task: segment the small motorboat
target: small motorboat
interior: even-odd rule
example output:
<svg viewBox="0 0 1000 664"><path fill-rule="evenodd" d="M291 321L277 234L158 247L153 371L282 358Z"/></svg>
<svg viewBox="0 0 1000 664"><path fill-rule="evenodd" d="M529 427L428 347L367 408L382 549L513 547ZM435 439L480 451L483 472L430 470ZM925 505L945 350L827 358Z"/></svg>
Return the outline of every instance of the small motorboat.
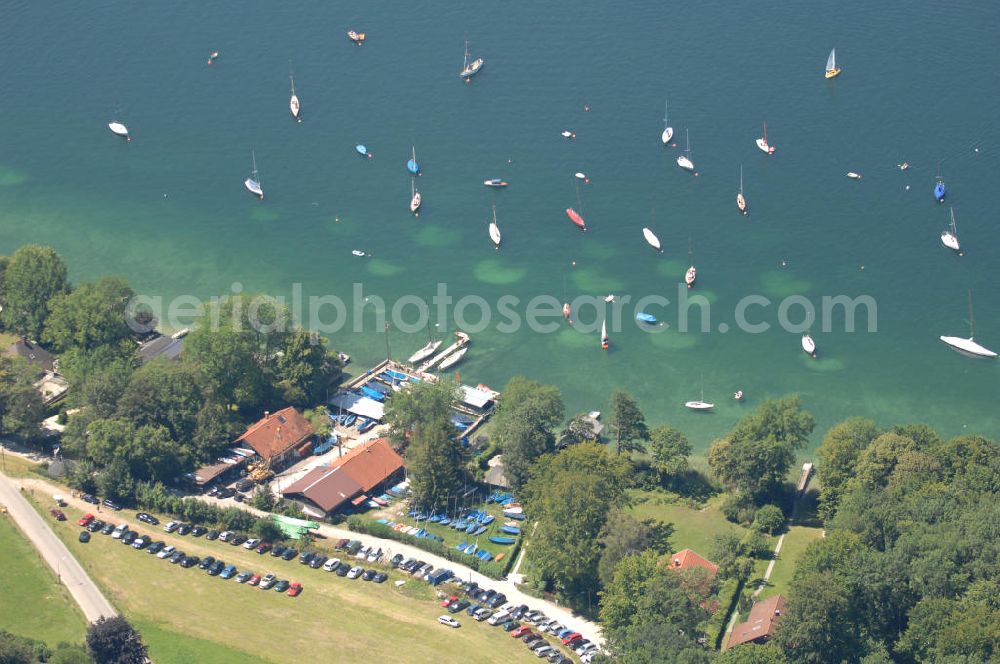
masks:
<svg viewBox="0 0 1000 664"><path fill-rule="evenodd" d="M941 237L941 241L944 246L957 252L961 250L960 243L957 235L957 231L953 209L951 209L951 219L949 227L942 232Z"/></svg>
<svg viewBox="0 0 1000 664"><path fill-rule="evenodd" d="M943 180L939 177L936 182L934 188L934 196L936 200L940 203L944 203L947 193L947 187Z"/></svg>
<svg viewBox="0 0 1000 664"><path fill-rule="evenodd" d="M713 409L715 404L701 400L693 400L691 401L685 402L684 406L689 409L699 411L705 411Z"/></svg>
<svg viewBox="0 0 1000 664"><path fill-rule="evenodd" d="M576 171L575 176L577 179L582 180L586 182L589 182L587 175L581 172L577 172Z"/></svg>
<svg viewBox="0 0 1000 664"><path fill-rule="evenodd" d="M207 62L208 65L212 65L217 58L218 58L220 54L218 51L214 51L212 52L211 52Z"/></svg>
<svg viewBox="0 0 1000 664"><path fill-rule="evenodd" d="M848 172L846 177L856 180L861 180L863 176L860 174L856 172Z"/></svg>
<svg viewBox="0 0 1000 664"><path fill-rule="evenodd" d="M574 139L576 138L576 134L574 132L567 130L565 130L561 132L561 134L564 138L570 139Z"/></svg>
<svg viewBox="0 0 1000 664"><path fill-rule="evenodd" d="M571 308L569 302L564 303L562 311L564 318L572 325L572 320L570 319L571 313Z"/></svg>
<svg viewBox="0 0 1000 664"><path fill-rule="evenodd" d="M903 162L898 165L898 166L901 171L904 171L909 170L910 166L911 165L907 162Z"/></svg>
<svg viewBox="0 0 1000 664"><path fill-rule="evenodd" d="M735 392L733 396L734 400L739 401L737 402L742 402L744 398L744 392L741 390L739 390Z"/></svg>
<svg viewBox="0 0 1000 664"><path fill-rule="evenodd" d="M608 294L604 299L605 302L609 303L613 303L615 300L615 295L613 294Z"/></svg>
<svg viewBox="0 0 1000 664"><path fill-rule="evenodd" d="M769 155L774 154L775 148L768 143L767 136L767 132L766 121L763 126L763 137L756 139L756 144L759 149L765 153Z"/></svg>
<svg viewBox="0 0 1000 664"><path fill-rule="evenodd" d="M127 127L123 124L119 122L112 122L108 124L108 128L116 135L125 138L127 142L130 142L131 140Z"/></svg>
<svg viewBox="0 0 1000 664"><path fill-rule="evenodd" d="M488 187L497 187L495 188L503 187L507 187L509 183L501 179L497 178L490 179L484 180L483 184Z"/></svg>
<svg viewBox="0 0 1000 664"><path fill-rule="evenodd" d="M370 156L367 147L363 144L357 144L355 147L356 152L360 155L366 157Z"/></svg>
<svg viewBox="0 0 1000 664"><path fill-rule="evenodd" d="M418 214L418 211L422 203L422 197L419 191L414 190L411 199L409 206L411 213Z"/></svg>
<svg viewBox="0 0 1000 664"><path fill-rule="evenodd" d="M655 324L658 322L656 317L654 315L643 312L638 312L635 317L637 321L642 322L649 324Z"/></svg>
<svg viewBox="0 0 1000 664"><path fill-rule="evenodd" d="M685 282L688 288L692 288L696 280L696 270L695 266L691 265L686 272L685 277Z"/></svg>
<svg viewBox="0 0 1000 664"><path fill-rule="evenodd" d="M801 337L801 344L803 351L815 359L817 355L817 349L816 344L810 334L806 333Z"/></svg>
<svg viewBox="0 0 1000 664"><path fill-rule="evenodd" d="M580 214L576 212L573 208L567 208L566 213L572 223L581 229L585 231L586 229L586 224L584 220Z"/></svg>
<svg viewBox="0 0 1000 664"><path fill-rule="evenodd" d="M363 44L366 38L366 34L363 32L357 32L353 30L349 30L347 34L348 39L358 45Z"/></svg>
<svg viewBox="0 0 1000 664"><path fill-rule="evenodd" d="M651 229L644 227L642 230L644 238L649 245L657 251L662 252L660 240Z"/></svg>
<svg viewBox="0 0 1000 664"><path fill-rule="evenodd" d="M365 252L361 250L356 249L351 252L354 256L361 257L365 257L366 253Z"/></svg>
<svg viewBox="0 0 1000 664"><path fill-rule="evenodd" d="M441 363L439 367L441 370L446 369L458 363L464 357L468 350L467 346L460 349L451 355L445 358Z"/></svg>
<svg viewBox="0 0 1000 664"><path fill-rule="evenodd" d="M408 358L408 363L415 364L431 356L443 342L443 340L436 340L438 341L431 340Z"/></svg>

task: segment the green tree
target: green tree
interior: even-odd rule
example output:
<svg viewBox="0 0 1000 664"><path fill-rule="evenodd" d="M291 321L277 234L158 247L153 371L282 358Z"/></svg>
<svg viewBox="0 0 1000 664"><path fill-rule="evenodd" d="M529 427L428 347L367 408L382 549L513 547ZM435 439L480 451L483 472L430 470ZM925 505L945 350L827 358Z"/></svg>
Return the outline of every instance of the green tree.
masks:
<svg viewBox="0 0 1000 664"><path fill-rule="evenodd" d="M631 396L621 390L616 390L611 397L610 408L610 427L614 437L617 453L642 451L642 441L649 440L649 432L644 417L637 404Z"/></svg>
<svg viewBox="0 0 1000 664"><path fill-rule="evenodd" d="M125 315L127 302L136 294L123 278L106 276L96 282L84 282L71 292L55 295L49 303L50 312L44 326L43 339L61 351L78 348L88 351L103 346L113 346L129 338L132 334Z"/></svg>
<svg viewBox="0 0 1000 664"><path fill-rule="evenodd" d="M451 382L442 380L435 383L426 381L411 385L397 392L387 401L384 420L388 427L388 437L396 448L402 450L406 448L413 433L417 428L450 428L451 411L458 398L456 386Z"/></svg>
<svg viewBox="0 0 1000 664"><path fill-rule="evenodd" d="M258 360L258 349L255 344L256 334L235 331L228 328L213 329L207 324L191 332L185 340L183 353L186 359L190 359L201 371L207 388L217 401L229 407L252 409L262 404L267 394L268 380L266 373Z"/></svg>
<svg viewBox="0 0 1000 664"><path fill-rule="evenodd" d="M326 340L318 334L307 332L301 328L297 328L284 339L283 353L277 358L278 389L282 396L284 402L301 407L309 406L325 401L327 388L342 375L342 363L335 353L326 348Z"/></svg>
<svg viewBox="0 0 1000 664"><path fill-rule="evenodd" d="M147 647L142 642L141 636L124 617L116 616L111 618L101 617L87 628L86 641L89 652L96 664L142 664L146 661L147 653Z"/></svg>
<svg viewBox="0 0 1000 664"><path fill-rule="evenodd" d="M585 412L574 416L563 430L559 433L557 441L557 446L561 448L583 442L599 442L599 436L594 431L589 415Z"/></svg>
<svg viewBox="0 0 1000 664"><path fill-rule="evenodd" d="M254 525L253 530L254 534L261 539L272 543L284 540L286 536L283 531L273 518L259 518Z"/></svg>
<svg viewBox="0 0 1000 664"><path fill-rule="evenodd" d="M542 578L550 583L575 606L582 609L598 587L598 564L601 554L600 535L612 508L624 506L627 500L626 490L631 466L627 459L609 454L602 446L592 443L583 443L568 448L556 454L544 455L532 469L530 478L523 491L528 511L538 524L532 542L532 558Z"/></svg>
<svg viewBox="0 0 1000 664"><path fill-rule="evenodd" d="M715 475L731 490L746 494L759 504L762 499L771 495L781 484L794 459L794 452L805 444L815 425L814 417L801 409L801 402L797 396L763 402L754 413L742 418L728 436L715 442L710 448L708 462Z"/></svg>
<svg viewBox="0 0 1000 664"><path fill-rule="evenodd" d="M754 528L761 532L771 534L775 534L783 528L785 520L785 516L781 509L777 506L772 504L761 506L757 511L754 518Z"/></svg>
<svg viewBox="0 0 1000 664"><path fill-rule="evenodd" d="M413 432L406 456L406 462L411 491L411 504L420 509L436 509L447 508L449 499L461 493L463 485L462 463L463 451L460 443L455 440L450 426L430 424L425 426L418 426Z"/></svg>
<svg viewBox="0 0 1000 664"><path fill-rule="evenodd" d="M661 426L653 429L650 433L649 450L653 457L654 467L660 474L663 479L674 479L688 470L689 466L687 457L691 454L692 448L687 438L678 430L668 426Z"/></svg>
<svg viewBox="0 0 1000 664"><path fill-rule="evenodd" d="M0 434L12 434L26 441L30 441L39 435L41 423L44 417L45 410L41 396L34 383L37 373L36 369L22 360L14 361L4 355L0 355Z"/></svg>
<svg viewBox="0 0 1000 664"><path fill-rule="evenodd" d="M791 661L807 664L822 664L855 661L863 651L861 636L853 610L851 597L830 572L799 578L793 588L781 626L773 638Z"/></svg>
<svg viewBox="0 0 1000 664"><path fill-rule="evenodd" d="M650 550L658 554L671 552L669 539L673 532L673 525L659 522L652 519L637 520L628 513L620 509L613 509L610 513L604 527L601 532L600 541L602 548L598 565L599 578L602 586L607 586L613 578L616 567L624 557Z"/></svg>
<svg viewBox="0 0 1000 664"><path fill-rule="evenodd" d="M817 451L819 459L818 474L821 484L819 514L825 523L834 516L847 482L854 473L854 468L861 453L880 433L876 424L870 420L858 416L844 421L830 429L827 433Z"/></svg>
<svg viewBox="0 0 1000 664"><path fill-rule="evenodd" d="M505 385L494 419L493 428L498 445L503 454L504 474L514 490L519 491L528 480L529 470L540 456L555 449L554 429L562 420L565 413L560 391L556 387L537 383L521 376L515 376Z"/></svg>
<svg viewBox="0 0 1000 664"><path fill-rule="evenodd" d="M773 644L758 645L749 643L724 651L714 660L715 664L790 664L779 648Z"/></svg>
<svg viewBox="0 0 1000 664"><path fill-rule="evenodd" d="M1000 611L983 604L960 599L938 598L926 598L915 606L909 617L909 625L899 644L899 650L913 657L916 662L938 662L953 658L957 661L980 662L992 662L1000 652Z"/></svg>
<svg viewBox="0 0 1000 664"><path fill-rule="evenodd" d="M92 664L92 660L85 649L79 646L64 643L60 643L52 654L47 660L47 664Z"/></svg>
<svg viewBox="0 0 1000 664"><path fill-rule="evenodd" d="M75 347L60 356L60 371L72 386L67 398L71 405L87 411L89 417L104 418L112 417L118 411L118 403L125 392L136 364L134 347L119 345L100 347L89 352Z"/></svg>
<svg viewBox="0 0 1000 664"><path fill-rule="evenodd" d="M330 436L333 431L332 421L331 421L327 407L322 405L311 409L307 409L303 411L303 415L309 422L312 427L314 432L318 439L324 440Z"/></svg>
<svg viewBox="0 0 1000 664"><path fill-rule="evenodd" d="M131 375L128 385L118 403L118 415L138 425L158 425L166 428L175 441L190 441L195 434L198 424L198 415L208 397L202 386L202 376L196 367L188 363L159 358L142 366Z"/></svg>
<svg viewBox="0 0 1000 664"><path fill-rule="evenodd" d="M38 245L24 245L10 257L3 274L2 292L4 304L0 317L5 327L31 339L39 340L50 311L50 300L69 291L70 287L67 276L67 268L63 260L52 248Z"/></svg>

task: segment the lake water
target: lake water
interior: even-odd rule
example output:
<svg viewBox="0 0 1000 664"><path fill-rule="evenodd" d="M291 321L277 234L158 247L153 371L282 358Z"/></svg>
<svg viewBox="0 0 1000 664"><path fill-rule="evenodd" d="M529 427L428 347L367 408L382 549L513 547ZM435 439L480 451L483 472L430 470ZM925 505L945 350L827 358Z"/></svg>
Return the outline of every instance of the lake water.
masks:
<svg viewBox="0 0 1000 664"><path fill-rule="evenodd" d="M349 301L355 282L390 305L404 294L430 298L443 283L454 298L551 295L558 303L581 296L662 294L674 301L691 253L699 275L694 291L712 302L710 332L678 333L676 307L649 307L671 326L654 335L635 327L630 306L608 352L600 351L597 331L501 332L493 325L478 333L459 371L464 382L499 387L520 372L562 388L569 413L605 408L612 389L635 395L651 422L677 425L702 450L762 398L798 392L823 429L848 415L866 415L883 424L922 421L950 435L971 431L998 436L998 363L962 358L939 343L939 334L968 335L966 291L974 292L977 340L1000 348L1000 301L995 187L1000 138L994 115L1000 99L994 31L1000 20L996 3L841 3L830 12L796 2L772 5L546 2L490 7L401 3L150 3L140 8L105 2L54 5L7 1L0 29L0 252L31 242L54 245L69 262L75 281L120 272L142 293L165 297L226 295L237 281L248 293L336 295ZM822 296L871 296L877 304L877 333L843 331L843 316L834 316L830 333L811 325L820 353L815 361L801 352L799 334L778 327L778 302L796 294L819 306ZM361 331L343 330L330 337L362 366L385 357L386 337L369 314ZM930 195L938 168L948 183L966 256L958 258L939 244L949 211ZM773 327L760 335L736 331L735 309L743 297L757 294L774 302L748 315ZM424 207L418 220L409 215L410 181L404 166L416 146ZM403 359L427 340L427 334L389 329L391 355ZM466 36L487 65L469 86L459 79ZM259 202L242 189L254 149L267 200ZM667 97L679 148L665 148L659 140ZM304 120L294 123L288 111L290 60ZM688 129L697 178L675 166ZM497 253L486 234L494 200L504 241ZM741 163L751 215L744 219L734 208ZM563 209L577 204L577 185L588 232L573 229ZM833 46L844 71L835 81L824 80L823 64ZM718 407L704 416L683 409L703 392ZM767 157L753 145L765 120L776 154ZM654 228L666 250L658 255L642 242L642 226ZM116 139L105 124L117 118L130 126L132 144ZM367 44L355 48L344 35L351 27L368 33ZM496 192L481 185L491 176L510 180L510 188ZM360 141L375 154L367 161L353 151ZM749 398L741 406L730 395L741 387ZM374 255L355 259L355 247Z"/></svg>

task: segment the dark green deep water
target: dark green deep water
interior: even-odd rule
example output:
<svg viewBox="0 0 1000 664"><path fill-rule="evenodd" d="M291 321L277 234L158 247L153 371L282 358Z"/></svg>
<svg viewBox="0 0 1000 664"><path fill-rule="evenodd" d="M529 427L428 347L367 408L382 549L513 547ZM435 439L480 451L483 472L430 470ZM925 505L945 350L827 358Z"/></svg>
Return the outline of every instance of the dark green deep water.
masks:
<svg viewBox="0 0 1000 664"><path fill-rule="evenodd" d="M499 387L516 372L561 386L569 412L604 408L611 390L622 387L636 396L652 422L678 425L701 449L764 396L800 393L822 429L854 413L888 424L924 420L950 435L964 432L999 433L998 363L969 360L944 348L937 336L967 333L966 289L974 290L978 340L1000 349L996 184L1000 139L1000 64L995 42L1000 5L985 2L839 3L832 12L804 3L504 3L485 6L438 3L45 3L7 0L0 20L0 252L31 242L56 246L70 264L75 281L120 272L142 293L165 296L225 294L236 281L247 290L288 296L297 282L305 295L350 296L353 282L390 303L406 293L429 298L441 282L453 296L516 297L662 293L673 300L686 267L689 237L700 276L695 291L712 301L712 333L676 333L676 310L650 307L673 326L663 334L645 334L630 323L612 335L612 352L600 352L597 334L480 331L460 369L463 381ZM844 333L842 316L833 317L831 333L812 326L821 354L815 362L800 352L798 334L777 328L777 300L790 295L870 295L877 303L877 333ZM364 331L331 334L334 345L366 364L385 356L385 337L368 315ZM949 213L930 196L939 161L948 183L966 256L958 259L938 243ZM698 178L681 172L659 140L666 96L679 141L689 127ZM774 326L764 335L734 331L734 307L750 293L776 301L751 315ZM418 221L407 213L410 183L403 167L411 145L416 145L425 207ZM479 183L500 176L512 183L495 197L505 244L495 253L485 231L494 194ZM458 79L465 36L487 64L471 86ZM574 230L562 210L576 204L574 171L591 176L581 193L588 232ZM242 189L253 145L268 199L260 204ZM404 358L427 339L425 333L390 332L392 355ZM304 123L292 123L287 109L289 59L294 66ZM652 209L665 254L653 254L640 237ZM744 220L733 205L741 162L752 215ZM711 416L688 413L682 402L699 397L703 381L705 398L719 404ZM831 82L821 76L826 54L835 45L845 74ZM105 128L118 110L135 138L128 146ZM764 119L777 154L767 158L753 145ZM369 33L367 45L354 48L343 35L351 26ZM376 155L370 162L353 153L361 141ZM742 407L729 399L736 387L750 398ZM371 259L353 258L353 247L374 253ZM579 134L574 142L558 136L565 127ZM211 49L222 53L215 65L205 65ZM864 173L861 183L846 179L847 170Z"/></svg>

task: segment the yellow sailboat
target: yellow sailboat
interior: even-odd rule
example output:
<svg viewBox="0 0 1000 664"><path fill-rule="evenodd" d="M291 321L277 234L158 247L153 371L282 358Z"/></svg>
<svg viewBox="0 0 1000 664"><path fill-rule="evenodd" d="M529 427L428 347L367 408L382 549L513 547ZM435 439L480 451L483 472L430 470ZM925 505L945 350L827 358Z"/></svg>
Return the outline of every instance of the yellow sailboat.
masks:
<svg viewBox="0 0 1000 664"><path fill-rule="evenodd" d="M825 73L825 78L830 79L836 77L842 72L841 68L837 67L835 55L835 49L832 49L828 57Z"/></svg>

